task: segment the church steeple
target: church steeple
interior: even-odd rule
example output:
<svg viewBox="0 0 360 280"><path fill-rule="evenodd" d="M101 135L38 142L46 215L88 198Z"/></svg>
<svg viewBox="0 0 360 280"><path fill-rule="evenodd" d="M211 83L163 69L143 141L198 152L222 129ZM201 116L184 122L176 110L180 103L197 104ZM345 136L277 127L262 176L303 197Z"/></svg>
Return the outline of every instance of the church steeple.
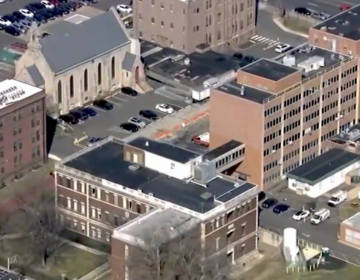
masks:
<svg viewBox="0 0 360 280"><path fill-rule="evenodd" d="M40 43L41 34L39 28L35 22L33 22L31 27L29 31L30 39L28 45L28 49L36 50L40 50L42 47Z"/></svg>

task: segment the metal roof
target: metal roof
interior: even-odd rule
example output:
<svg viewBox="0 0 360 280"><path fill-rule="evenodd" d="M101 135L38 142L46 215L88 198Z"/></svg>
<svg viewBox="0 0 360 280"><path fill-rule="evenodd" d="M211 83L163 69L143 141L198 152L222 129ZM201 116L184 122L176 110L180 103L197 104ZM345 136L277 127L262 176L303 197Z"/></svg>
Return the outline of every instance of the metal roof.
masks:
<svg viewBox="0 0 360 280"><path fill-rule="evenodd" d="M134 54L128 52L127 51L123 61L122 66L123 70L130 71L132 71L133 68L135 63L136 57Z"/></svg>

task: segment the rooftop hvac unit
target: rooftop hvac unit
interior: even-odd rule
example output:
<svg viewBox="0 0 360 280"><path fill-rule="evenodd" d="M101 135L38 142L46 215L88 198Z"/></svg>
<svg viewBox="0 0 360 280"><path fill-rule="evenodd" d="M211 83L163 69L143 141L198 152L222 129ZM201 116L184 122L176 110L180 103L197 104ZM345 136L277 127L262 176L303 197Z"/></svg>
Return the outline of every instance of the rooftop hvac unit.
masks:
<svg viewBox="0 0 360 280"><path fill-rule="evenodd" d="M321 66L322 68L325 64L325 60L324 57L316 56L314 56L298 64L298 67L303 68L303 71L304 69L305 73L308 73L312 71L320 69Z"/></svg>
<svg viewBox="0 0 360 280"><path fill-rule="evenodd" d="M296 60L295 56L291 55L285 55L287 56L283 57L283 64L287 66L292 67L296 65Z"/></svg>
<svg viewBox="0 0 360 280"><path fill-rule="evenodd" d="M350 140L354 140L354 139L359 137L360 135L360 131L359 129L355 129L353 130L348 133L348 135Z"/></svg>
<svg viewBox="0 0 360 280"><path fill-rule="evenodd" d="M216 167L214 162L208 161L206 161L194 167L194 177L193 179L197 182L202 183L200 184L205 184L217 177L216 171Z"/></svg>
<svg viewBox="0 0 360 280"><path fill-rule="evenodd" d="M141 166L137 165L132 164L134 165L129 165L128 169L131 171L135 171L139 169L140 167Z"/></svg>

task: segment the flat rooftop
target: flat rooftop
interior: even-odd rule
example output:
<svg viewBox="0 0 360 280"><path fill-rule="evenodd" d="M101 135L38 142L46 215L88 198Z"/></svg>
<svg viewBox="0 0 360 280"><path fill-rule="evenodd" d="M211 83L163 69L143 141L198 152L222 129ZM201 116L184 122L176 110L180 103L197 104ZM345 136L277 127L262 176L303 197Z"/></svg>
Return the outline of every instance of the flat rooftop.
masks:
<svg viewBox="0 0 360 280"><path fill-rule="evenodd" d="M203 160L210 160L210 161L215 159L243 145L243 143L239 141L233 140L231 140L226 143L210 151L203 155Z"/></svg>
<svg viewBox="0 0 360 280"><path fill-rule="evenodd" d="M210 51L203 53L194 53L187 55L173 49L154 47L157 51L144 57L145 64L148 68L148 75L154 79L156 74L163 78L183 84L191 88L196 88L202 86L205 81L211 78L218 77L229 72L238 70L240 68L239 61L230 56ZM147 41L142 49L148 52L151 50L149 44Z"/></svg>
<svg viewBox="0 0 360 280"><path fill-rule="evenodd" d="M132 146L150 153L181 163L186 163L200 156L199 154L171 144L163 142L157 141L142 137L139 137L127 143L127 145Z"/></svg>
<svg viewBox="0 0 360 280"><path fill-rule="evenodd" d="M356 124L348 129L349 130L340 133L329 139L329 141L333 142L337 144L342 145L349 144L349 142L353 142L353 144L356 144L360 146L360 124Z"/></svg>
<svg viewBox="0 0 360 280"><path fill-rule="evenodd" d="M264 100L268 99L270 97L274 95L270 92L255 88L244 85L243 84L243 88L236 80L231 82L230 82L223 85L217 88L217 90L230 94L256 103L263 104Z"/></svg>
<svg viewBox="0 0 360 280"><path fill-rule="evenodd" d="M298 70L302 71L303 78L308 78L306 77L312 76L334 65L339 63L345 59L349 59L350 57L339 54L328 50L313 46L313 45L307 43L305 44L293 49L287 53L276 58L276 61L284 65L292 56L294 64L293 67ZM317 69L314 66L309 72L305 72L303 67L300 67L300 65L305 63L314 58L318 60L318 59L322 58L323 65Z"/></svg>
<svg viewBox="0 0 360 280"><path fill-rule="evenodd" d="M16 102L23 100L42 91L43 89L12 79L8 79L1 82L0 83L0 109L1 109Z"/></svg>
<svg viewBox="0 0 360 280"><path fill-rule="evenodd" d="M64 161L62 165L69 167L88 174L134 190L138 190L147 195L151 194L156 198L175 204L199 213L204 213L231 199L235 196L225 196L230 190L238 188L240 183L236 183L228 179L218 178L210 182L208 187L193 182L179 180L146 168L138 166L124 160L123 147L122 143L114 142L109 138L107 142L94 148L90 148L87 152L74 158ZM218 187L216 195L211 191L218 184L229 186L221 192L222 187ZM240 194L247 190L243 189L235 192ZM248 183L254 188L258 186ZM218 201L216 197L222 198Z"/></svg>
<svg viewBox="0 0 360 280"><path fill-rule="evenodd" d="M260 59L242 68L241 71L247 73L264 78L270 80L274 81L278 81L285 78L290 75L291 75L298 71L298 69L284 65L278 62L268 59Z"/></svg>
<svg viewBox="0 0 360 280"><path fill-rule="evenodd" d="M344 224L348 225L352 227L360 230L360 212L359 212L354 215L343 221L342 224Z"/></svg>
<svg viewBox="0 0 360 280"><path fill-rule="evenodd" d="M358 5L346 11L342 12L315 26L313 28L318 30L322 30L327 33L347 38L348 39L358 41L356 40L360 40L360 5Z"/></svg>
<svg viewBox="0 0 360 280"><path fill-rule="evenodd" d="M114 232L115 237L119 238L124 237L126 240L126 235L138 242L150 243L152 241L157 243L161 242L162 243L172 239L179 235L188 231L196 226L200 220L190 215L177 210L168 208L169 209L159 209L131 221L121 227L117 228ZM160 240L151 240L157 238Z"/></svg>
<svg viewBox="0 0 360 280"><path fill-rule="evenodd" d="M343 150L341 149L335 148L328 151L308 162L291 171L287 175L287 177L292 178L296 180L310 185L314 185L320 182L354 163L360 160L360 155Z"/></svg>

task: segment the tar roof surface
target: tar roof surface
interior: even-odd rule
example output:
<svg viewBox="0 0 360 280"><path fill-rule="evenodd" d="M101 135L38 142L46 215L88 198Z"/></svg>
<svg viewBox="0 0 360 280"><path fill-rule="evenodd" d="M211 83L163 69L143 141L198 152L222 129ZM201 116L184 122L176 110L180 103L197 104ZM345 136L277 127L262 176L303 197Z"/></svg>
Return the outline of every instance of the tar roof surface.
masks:
<svg viewBox="0 0 360 280"><path fill-rule="evenodd" d="M174 161L182 163L186 163L200 156L199 154L179 147L168 143L156 141L142 137L139 137L127 143L129 145L146 151Z"/></svg>
<svg viewBox="0 0 360 280"><path fill-rule="evenodd" d="M42 52L54 73L58 73L91 60L93 58L130 43L126 30L119 21L117 16L112 8L110 10L83 22L79 24L74 24L67 21L63 21L56 24L52 25L44 30L51 35L45 37L40 40L42 47Z"/></svg>
<svg viewBox="0 0 360 280"><path fill-rule="evenodd" d="M144 58L146 66L149 66L149 70L168 79L181 81L180 82L185 85L194 88L203 85L203 82L207 80L238 69L240 68L238 61L232 57L211 51L203 53L194 53L185 56L177 61L170 58L181 55L183 53L170 49L165 48L160 51L154 53ZM190 59L190 65L185 65L184 61L186 57ZM170 59L165 59L167 57Z"/></svg>
<svg viewBox="0 0 360 280"><path fill-rule="evenodd" d="M287 53L295 57L296 65L305 61L315 56L324 57L324 67L320 67L319 69L311 71L307 73L303 73L304 78L311 76L319 72L324 71L325 68L328 68L342 61L343 58L348 57L346 56L337 54L331 51L317 47L315 47L309 44L305 44ZM279 63L283 63L284 58L286 55L280 56L276 59Z"/></svg>
<svg viewBox="0 0 360 280"><path fill-rule="evenodd" d="M287 175L288 177L293 178L301 182L307 183L310 185L314 185L345 168L355 162L360 160L360 155L343 150L341 149L335 148L326 152L312 160L291 171Z"/></svg>
<svg viewBox="0 0 360 280"><path fill-rule="evenodd" d="M351 9L338 14L338 15L334 16L327 20L322 22L314 27L312 27L319 30L323 30L328 33L344 37L353 40L360 40L360 4Z"/></svg>
<svg viewBox="0 0 360 280"><path fill-rule="evenodd" d="M242 68L241 71L267 79L274 81L278 81L300 70L297 69L292 67L286 66L280 63L267 59L260 59L249 65Z"/></svg>
<svg viewBox="0 0 360 280"><path fill-rule="evenodd" d="M201 213L205 213L217 206L220 202L225 202L235 197L233 194L237 193L239 195L245 191L240 192L237 190L231 194L231 190L237 188L232 181L221 178L217 178L210 182L207 187L191 182L182 181L157 172L144 167L138 167L137 171L129 169L129 166L135 166L131 163L123 160L123 145L115 142L110 141L89 151L77 157L63 163L63 165L119 185L135 190L140 190L145 194L151 194L156 198L173 203L182 207ZM221 197L219 201L215 201L215 197Z"/></svg>
<svg viewBox="0 0 360 280"><path fill-rule="evenodd" d="M244 85L244 93L242 96L241 85L236 82L237 81L233 81L228 83L227 83L217 88L217 90L245 99L256 103L262 104L265 100L273 95L272 93L259 89L258 89Z"/></svg>
<svg viewBox="0 0 360 280"><path fill-rule="evenodd" d="M243 143L240 142L235 140L231 140L226 143L208 152L204 155L203 156L203 160L210 160L210 161L219 157L220 156L224 155L224 154L229 152L242 145Z"/></svg>
<svg viewBox="0 0 360 280"><path fill-rule="evenodd" d="M359 212L354 215L350 217L344 221L342 223L358 229L360 229L360 212Z"/></svg>

